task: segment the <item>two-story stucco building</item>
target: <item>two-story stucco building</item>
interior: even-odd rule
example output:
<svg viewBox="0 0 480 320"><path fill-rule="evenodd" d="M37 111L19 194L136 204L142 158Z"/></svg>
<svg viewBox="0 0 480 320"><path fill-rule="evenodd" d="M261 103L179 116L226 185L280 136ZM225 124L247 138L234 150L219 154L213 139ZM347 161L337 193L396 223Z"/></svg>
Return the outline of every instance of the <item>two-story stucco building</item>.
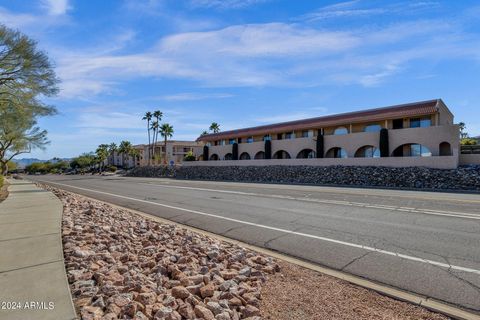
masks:
<svg viewBox="0 0 480 320"><path fill-rule="evenodd" d="M196 162L196 165L318 165L369 165L402 166L424 166L442 168L453 168L458 166L460 157L459 128L454 122L454 116L441 99L432 100L319 117L221 132L201 136L196 140L205 144L203 152L197 152L203 163Z"/></svg>

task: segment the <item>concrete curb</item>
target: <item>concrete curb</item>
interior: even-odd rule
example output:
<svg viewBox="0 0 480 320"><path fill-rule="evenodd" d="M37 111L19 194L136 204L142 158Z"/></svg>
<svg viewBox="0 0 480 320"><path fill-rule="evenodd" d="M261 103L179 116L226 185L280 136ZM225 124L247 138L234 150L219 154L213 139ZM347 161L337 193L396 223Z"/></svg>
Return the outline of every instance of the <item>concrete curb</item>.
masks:
<svg viewBox="0 0 480 320"><path fill-rule="evenodd" d="M2 305L0 309L0 319L77 319L67 279L63 256L61 229L63 206L59 199L52 193L39 188L32 183L25 180L10 180L9 197L0 204L0 251L2 255L0 262L0 301Z"/></svg>
<svg viewBox="0 0 480 320"><path fill-rule="evenodd" d="M476 314L429 297L415 294L388 286L340 271L315 264L302 260L274 251L229 238L222 236L197 228L189 226L139 211L114 204L107 201L100 200L80 194L80 196L93 200L107 203L113 207L123 209L158 222L175 225L216 239L241 246L257 252L261 253L319 272L377 292L395 299L418 305L435 312L443 314L455 319L468 320L480 320L480 314Z"/></svg>

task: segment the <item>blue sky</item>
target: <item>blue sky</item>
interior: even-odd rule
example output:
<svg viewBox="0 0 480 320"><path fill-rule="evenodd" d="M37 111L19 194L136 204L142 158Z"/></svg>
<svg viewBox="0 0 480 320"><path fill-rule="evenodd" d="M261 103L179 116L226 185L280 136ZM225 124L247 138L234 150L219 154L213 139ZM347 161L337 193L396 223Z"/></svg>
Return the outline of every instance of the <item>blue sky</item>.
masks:
<svg viewBox="0 0 480 320"><path fill-rule="evenodd" d="M194 139L214 121L224 130L435 98L442 98L455 114L457 122L464 120L471 135L480 135L480 4L476 1L367 1L205 0L113 0L109 1L63 0L24 1L4 0L0 2L0 21L10 27L17 28L37 40L40 48L48 53L62 82L59 96L48 101L59 108L59 116L40 120L40 125L48 130L51 143L45 151L33 151L31 156L46 159L56 156L69 157L95 149L98 144L129 140L133 143L145 143L147 139L145 124L140 118L146 111L160 109L164 114L164 121L173 125L175 132L174 139Z"/></svg>

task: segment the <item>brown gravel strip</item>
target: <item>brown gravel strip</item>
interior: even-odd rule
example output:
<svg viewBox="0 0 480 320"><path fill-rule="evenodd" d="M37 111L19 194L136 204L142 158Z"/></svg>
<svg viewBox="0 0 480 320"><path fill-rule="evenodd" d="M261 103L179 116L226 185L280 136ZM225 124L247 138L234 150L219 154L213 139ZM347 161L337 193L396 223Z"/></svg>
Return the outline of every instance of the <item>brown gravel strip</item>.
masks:
<svg viewBox="0 0 480 320"><path fill-rule="evenodd" d="M283 320L334 319L349 319L353 320L362 319L430 319L441 320L449 318L432 312L421 307L393 299L333 277L283 261L278 261L281 272L270 277L262 289L262 298L260 306L261 316L267 319Z"/></svg>
<svg viewBox="0 0 480 320"><path fill-rule="evenodd" d="M75 306L82 319L108 320L115 319L157 320L206 319L210 320L259 319L299 320L318 319L448 319L443 316L413 305L395 300L335 278L254 252L236 245L225 242L173 225L160 223L120 208L75 194L47 186L43 186L56 194L64 204L64 211L62 228L66 269Z"/></svg>

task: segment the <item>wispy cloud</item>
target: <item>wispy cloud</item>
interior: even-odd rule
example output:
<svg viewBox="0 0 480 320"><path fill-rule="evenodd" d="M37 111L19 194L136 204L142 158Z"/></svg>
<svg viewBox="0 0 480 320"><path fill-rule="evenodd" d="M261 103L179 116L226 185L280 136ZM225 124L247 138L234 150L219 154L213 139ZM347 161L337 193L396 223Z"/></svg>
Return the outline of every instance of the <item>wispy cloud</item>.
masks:
<svg viewBox="0 0 480 320"><path fill-rule="evenodd" d="M199 93L189 92L187 93L180 93L171 95L167 95L160 97L160 99L168 101L191 101L196 100L217 99L221 99L233 97L234 95L227 93L203 93L205 94Z"/></svg>
<svg viewBox="0 0 480 320"><path fill-rule="evenodd" d="M190 5L195 8L201 7L204 8L229 9L236 9L243 8L262 3L269 1L270 0L191 0Z"/></svg>
<svg viewBox="0 0 480 320"><path fill-rule="evenodd" d="M42 0L42 2L44 6L47 10L50 15L61 15L66 14L69 9L71 9L71 4L70 6L69 0Z"/></svg>

